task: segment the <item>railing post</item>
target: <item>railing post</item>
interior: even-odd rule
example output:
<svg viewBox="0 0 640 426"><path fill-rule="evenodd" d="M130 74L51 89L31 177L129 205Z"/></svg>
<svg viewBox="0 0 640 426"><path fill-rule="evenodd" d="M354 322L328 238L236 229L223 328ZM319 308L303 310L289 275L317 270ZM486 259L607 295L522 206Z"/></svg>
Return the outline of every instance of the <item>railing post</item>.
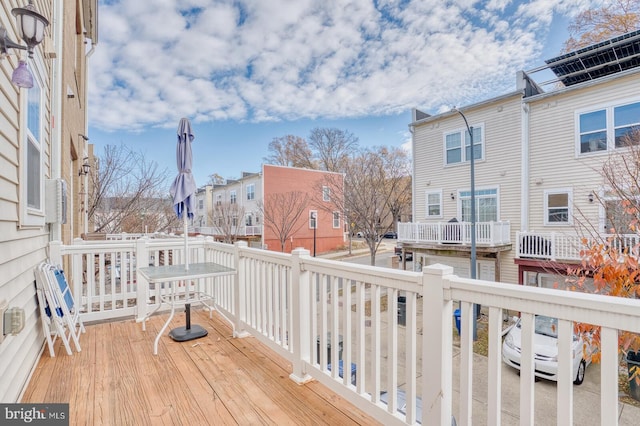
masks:
<svg viewBox="0 0 640 426"><path fill-rule="evenodd" d="M49 244L49 260L52 264L57 265L62 265L62 245L61 241L51 241Z"/></svg>
<svg viewBox="0 0 640 426"><path fill-rule="evenodd" d="M143 238L137 239L135 244L136 256L136 268L135 279L137 284L136 291L136 322L143 322L143 329L146 327L144 322L148 313L149 287L149 283L142 275L137 273L138 268L149 266L149 256L148 239L144 236Z"/></svg>
<svg viewBox="0 0 640 426"><path fill-rule="evenodd" d="M245 258L241 254L242 250L248 248L248 243L245 241L239 241L234 244L234 264L236 269L236 273L233 278L234 282L234 318L234 328L233 333L235 338L242 338L247 337L251 334L244 330L244 326L246 315L246 301L247 275Z"/></svg>
<svg viewBox="0 0 640 426"><path fill-rule="evenodd" d="M310 362L310 347L311 343L310 328L310 320L309 313L311 312L310 299L310 273L302 269L302 262L303 258L310 258L310 251L302 248L297 248L292 251L291 261L292 287L292 320L291 334L289 337L289 342L293 347L293 371L289 377L298 384L303 384L312 379L306 372L306 363Z"/></svg>
<svg viewBox="0 0 640 426"><path fill-rule="evenodd" d="M71 281L73 287L74 297L75 301L83 307L85 312L90 312L91 310L90 300L85 297L83 298L85 266L83 259L86 255L83 253L74 253L71 257L70 267ZM86 271L86 286L93 284L94 277L89 275ZM73 245L79 245L83 244L83 240L80 238L73 239ZM63 245L60 245L60 258L59 262L62 263L62 255ZM92 261L93 257L87 257L87 262ZM88 263L86 266L88 272Z"/></svg>
<svg viewBox="0 0 640 426"><path fill-rule="evenodd" d="M444 265L436 264L423 269L422 281L423 293L423 328L422 389L423 393L422 416L422 425L445 425L451 423L452 403L452 330L453 301L447 298L449 285L445 277L453 274L453 268Z"/></svg>
<svg viewBox="0 0 640 426"><path fill-rule="evenodd" d="M551 260L555 261L557 258L557 246L558 246L556 238L556 234L557 233L553 232L551 234Z"/></svg>

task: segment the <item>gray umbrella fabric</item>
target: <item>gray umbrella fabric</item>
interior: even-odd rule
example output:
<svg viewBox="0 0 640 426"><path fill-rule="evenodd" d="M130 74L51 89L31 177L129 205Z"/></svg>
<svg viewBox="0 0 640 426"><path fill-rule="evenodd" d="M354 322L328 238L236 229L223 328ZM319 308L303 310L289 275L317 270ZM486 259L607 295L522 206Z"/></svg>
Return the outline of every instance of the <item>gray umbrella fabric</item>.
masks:
<svg viewBox="0 0 640 426"><path fill-rule="evenodd" d="M189 270L188 231L188 218L193 218L195 206L195 193L197 189L195 181L192 172L192 151L191 144L194 138L190 122L187 118L181 118L177 132L177 142L176 155L178 174L173 183L170 189L170 193L173 199L174 210L179 218L183 218L184 229L185 265L185 269Z"/></svg>
<svg viewBox="0 0 640 426"><path fill-rule="evenodd" d="M170 192L173 199L174 210L179 218L183 218L183 214L186 212L188 218L193 218L195 206L195 193L197 189L195 181L192 172L192 149L191 144L194 138L190 122L187 118L181 118L177 132L177 144L176 155L178 174L171 187Z"/></svg>

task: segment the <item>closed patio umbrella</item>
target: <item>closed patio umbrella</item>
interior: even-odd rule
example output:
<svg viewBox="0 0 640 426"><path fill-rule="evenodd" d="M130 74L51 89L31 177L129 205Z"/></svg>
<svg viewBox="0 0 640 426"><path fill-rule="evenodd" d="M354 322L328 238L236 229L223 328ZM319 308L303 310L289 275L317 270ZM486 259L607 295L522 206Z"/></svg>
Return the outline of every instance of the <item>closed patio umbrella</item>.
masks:
<svg viewBox="0 0 640 426"><path fill-rule="evenodd" d="M188 219L193 218L195 207L195 193L197 189L195 181L192 172L192 149L191 144L194 138L190 122L187 118L181 118L177 132L177 141L176 156L178 173L170 189L170 193L173 199L174 210L179 218L183 219L183 226L185 261L185 270L189 271L188 228ZM186 326L173 329L169 334L174 340L181 341L186 341L205 336L207 335L207 331L198 325L191 326L190 315L190 304L185 304L186 318Z"/></svg>
<svg viewBox="0 0 640 426"><path fill-rule="evenodd" d="M194 138L190 122L187 118L182 118L179 123L177 134L177 143L176 156L178 173L171 187L170 192L173 199L173 203L174 209L178 217L183 219L184 229L185 253L185 268L189 270L188 237L188 219L193 218L195 206L195 193L197 189L195 181L192 172L192 151L191 144Z"/></svg>

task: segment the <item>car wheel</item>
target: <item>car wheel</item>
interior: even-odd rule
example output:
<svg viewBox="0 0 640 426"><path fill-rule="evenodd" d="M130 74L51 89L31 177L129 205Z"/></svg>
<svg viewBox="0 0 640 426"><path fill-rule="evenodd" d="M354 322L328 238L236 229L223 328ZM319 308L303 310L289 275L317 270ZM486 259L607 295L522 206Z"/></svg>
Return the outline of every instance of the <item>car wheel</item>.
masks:
<svg viewBox="0 0 640 426"><path fill-rule="evenodd" d="M585 375L586 365L585 361L583 360L582 360L579 365L576 377L574 381L574 385L579 385L583 383Z"/></svg>

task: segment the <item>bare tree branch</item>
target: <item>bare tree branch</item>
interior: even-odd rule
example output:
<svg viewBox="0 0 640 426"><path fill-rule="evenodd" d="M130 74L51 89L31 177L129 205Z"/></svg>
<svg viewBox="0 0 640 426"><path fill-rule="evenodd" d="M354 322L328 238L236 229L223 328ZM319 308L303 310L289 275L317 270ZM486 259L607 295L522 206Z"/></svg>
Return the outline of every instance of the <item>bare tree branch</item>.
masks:
<svg viewBox="0 0 640 426"><path fill-rule="evenodd" d="M148 162L141 153L137 153L124 146L107 145L102 155L97 158L92 166L89 176L89 194L88 213L89 223L94 223L94 231L111 233L124 232L139 232L144 229L143 221L150 221L146 225L151 232L169 230L167 229L153 229L148 226L154 223L163 224L168 227L172 221L154 217L162 213L168 201L168 173L166 169L162 171L158 170L158 165L154 162Z"/></svg>
<svg viewBox="0 0 640 426"><path fill-rule="evenodd" d="M282 193L275 193L267 195L264 200L258 202L258 207L263 217L264 226L268 227L277 237L280 243L282 252L284 252L286 243L306 222L300 219L308 207L310 198L308 194L298 191Z"/></svg>

